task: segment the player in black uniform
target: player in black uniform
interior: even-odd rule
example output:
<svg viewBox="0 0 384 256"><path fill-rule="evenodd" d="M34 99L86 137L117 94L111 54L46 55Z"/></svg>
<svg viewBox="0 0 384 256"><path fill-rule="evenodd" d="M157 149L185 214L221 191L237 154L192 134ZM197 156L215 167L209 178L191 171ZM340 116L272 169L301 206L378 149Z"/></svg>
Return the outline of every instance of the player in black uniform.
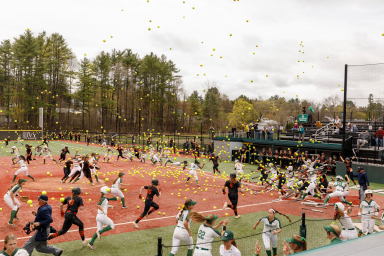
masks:
<svg viewBox="0 0 384 256"><path fill-rule="evenodd" d="M139 160L140 158L140 153L138 149L139 148L134 147L134 154Z"/></svg>
<svg viewBox="0 0 384 256"><path fill-rule="evenodd" d="M28 161L32 161L32 150L30 145L26 144L25 147L26 145L26 153L25 157L27 162L28 162L29 165L31 163Z"/></svg>
<svg viewBox="0 0 384 256"><path fill-rule="evenodd" d="M10 136L8 136L7 139L5 139L6 146L4 147L8 146L8 145L11 140Z"/></svg>
<svg viewBox="0 0 384 256"><path fill-rule="evenodd" d="M69 136L70 137L70 141L74 140L73 139L73 136L72 131Z"/></svg>
<svg viewBox="0 0 384 256"><path fill-rule="evenodd" d="M241 184L240 182L236 180L236 173L231 173L230 176L230 180L227 180L225 184L223 190L223 194L226 195L225 188L228 187L228 197L231 202L231 204L229 204L226 202L224 203L223 210L224 210L229 207L230 208L234 210L235 216L236 219L241 217L237 212L238 196L238 192L241 186ZM240 190L240 191L243 195L243 191Z"/></svg>
<svg viewBox="0 0 384 256"><path fill-rule="evenodd" d="M256 172L260 171L261 173L262 174L258 177L259 179L262 183L263 186L265 181L267 183L268 176L267 171L267 169L261 164L259 164L259 166L257 170L254 172Z"/></svg>
<svg viewBox="0 0 384 256"><path fill-rule="evenodd" d="M61 152L59 161L61 161L59 162L65 161L66 155L66 154L70 154L70 153L67 146L65 148L58 152Z"/></svg>
<svg viewBox="0 0 384 256"><path fill-rule="evenodd" d="M92 167L93 168L89 161L89 157L87 154L84 158L83 169L84 176L90 181L91 185L94 185L92 178L91 172L90 168ZM75 182L77 180L76 178Z"/></svg>
<svg viewBox="0 0 384 256"><path fill-rule="evenodd" d="M118 153L118 156L116 161L120 160L119 159L119 157L126 159L123 155L123 148L120 146L119 145L117 149Z"/></svg>
<svg viewBox="0 0 384 256"><path fill-rule="evenodd" d="M87 139L87 146L89 146L91 138L89 134L86 139Z"/></svg>
<svg viewBox="0 0 384 256"><path fill-rule="evenodd" d="M64 171L64 176L61 180L61 183L65 183L65 181L70 173L71 171L71 167L73 163L71 160L67 160L69 161L65 162L65 165L63 169Z"/></svg>
<svg viewBox="0 0 384 256"><path fill-rule="evenodd" d="M340 156L340 160L345 163L346 167L346 174L349 178L354 184L355 186L356 184L356 183L353 176L353 170L351 166L352 165L352 161L355 157L354 155L352 158L346 157L345 160Z"/></svg>
<svg viewBox="0 0 384 256"><path fill-rule="evenodd" d="M50 146L48 144L48 140L46 135L43 139L43 143L39 146L41 146L45 144L48 146Z"/></svg>
<svg viewBox="0 0 384 256"><path fill-rule="evenodd" d="M215 154L212 154L212 158L211 156L209 159L210 162L212 159L213 165L213 171L215 175L216 170L219 174L220 172L218 168L219 165L218 162L219 159L221 164L221 158L219 156L215 156Z"/></svg>
<svg viewBox="0 0 384 256"><path fill-rule="evenodd" d="M111 147L114 147L115 145L114 139L112 137L111 142Z"/></svg>
<svg viewBox="0 0 384 256"><path fill-rule="evenodd" d="M100 146L102 141L102 136L100 133L98 136L98 142Z"/></svg>
<svg viewBox="0 0 384 256"><path fill-rule="evenodd" d="M140 192L139 199L142 199L142 193L143 189L147 189L147 195L145 201L145 207L143 212L139 217L133 224L135 228L139 228L138 224L137 223L146 215L148 219L148 217L151 213L159 209L159 206L154 202L153 201L154 196L157 195L159 199L161 195L161 187L158 191L157 186L159 185L159 181L157 179L153 179L152 181L152 185L150 186L145 186L141 187ZM151 206L153 208L150 210Z"/></svg>
<svg viewBox="0 0 384 256"><path fill-rule="evenodd" d="M282 171L281 166L277 165L276 168L277 166L278 184L278 190L281 194L283 197L286 193L285 190L282 188L283 186L286 182L286 177L284 172Z"/></svg>
<svg viewBox="0 0 384 256"><path fill-rule="evenodd" d="M79 231L83 244L85 244L92 239L85 239L84 232L84 226L82 221L78 218L77 214L79 209L82 210L84 209L83 199L79 196L82 192L79 187L72 188L72 196L68 197L62 202L60 206L61 216L65 218L62 229L54 234L48 236L47 240L50 240L66 233L71 227L74 224L79 227ZM65 213L63 210L63 205L68 205Z"/></svg>

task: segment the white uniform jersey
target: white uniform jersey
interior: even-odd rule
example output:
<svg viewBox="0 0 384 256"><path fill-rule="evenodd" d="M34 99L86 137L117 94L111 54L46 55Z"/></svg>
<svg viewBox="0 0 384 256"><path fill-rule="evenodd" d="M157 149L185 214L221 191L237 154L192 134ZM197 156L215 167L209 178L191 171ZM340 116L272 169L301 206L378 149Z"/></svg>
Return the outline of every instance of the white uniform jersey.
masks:
<svg viewBox="0 0 384 256"><path fill-rule="evenodd" d="M241 252L233 245L230 246L232 247L228 250L225 250L225 248L223 244L220 247L220 256L241 256Z"/></svg>
<svg viewBox="0 0 384 256"><path fill-rule="evenodd" d="M196 172L199 167L195 164L193 163L191 163L190 166L190 171Z"/></svg>
<svg viewBox="0 0 384 256"><path fill-rule="evenodd" d="M192 220L193 219L189 218L190 210L183 210L181 213L179 212L176 217L177 219L178 217L178 222L177 226L183 229L184 229L184 220L187 220L188 222L188 226L190 229L190 225L192 221Z"/></svg>
<svg viewBox="0 0 384 256"><path fill-rule="evenodd" d="M309 173L309 181L312 183L316 183L317 181L317 173L314 169L310 169L312 170L309 170L308 175Z"/></svg>
<svg viewBox="0 0 384 256"><path fill-rule="evenodd" d="M198 232L196 246L200 247L198 248L203 248L208 250L212 249L212 245L211 244L216 236L216 238L218 238L222 235L221 234L219 231L212 227L205 224L202 224L199 229Z"/></svg>
<svg viewBox="0 0 384 256"><path fill-rule="evenodd" d="M154 148L152 146L150 149L150 154L153 155L154 153Z"/></svg>
<svg viewBox="0 0 384 256"><path fill-rule="evenodd" d="M348 186L346 182L342 182L338 181L334 183L333 186L333 188L334 186L336 190L334 191L344 192L345 190L348 191Z"/></svg>
<svg viewBox="0 0 384 256"><path fill-rule="evenodd" d="M17 156L21 155L20 154L20 152L18 148L17 147L14 151L14 154Z"/></svg>
<svg viewBox="0 0 384 256"><path fill-rule="evenodd" d="M342 227L342 229L348 230L350 229L354 229L355 227L352 221L351 216L350 218L347 214L347 211L344 211L344 217L340 217L340 219L339 220Z"/></svg>
<svg viewBox="0 0 384 256"><path fill-rule="evenodd" d="M290 179L292 179L294 175L294 171L289 171L288 169L285 173L286 177Z"/></svg>
<svg viewBox="0 0 384 256"><path fill-rule="evenodd" d="M19 163L21 167L27 167L24 160L19 160L18 163L18 165Z"/></svg>
<svg viewBox="0 0 384 256"><path fill-rule="evenodd" d="M263 233L271 233L277 229L281 229L281 225L279 220L276 218L271 222L269 221L269 217L267 216L268 217L264 217L259 220L260 223L264 223L264 226Z"/></svg>
<svg viewBox="0 0 384 256"><path fill-rule="evenodd" d="M116 182L112 185L112 188L116 188L119 189L120 187L120 183L122 183L122 179L120 178L118 178Z"/></svg>
<svg viewBox="0 0 384 256"><path fill-rule="evenodd" d="M104 211L101 211L99 208L98 210L98 214L102 214L107 213L108 207L108 199L106 197L102 197L98 203L97 205L100 205L102 207Z"/></svg>
<svg viewBox="0 0 384 256"><path fill-rule="evenodd" d="M240 163L236 163L235 166L236 171L239 172L243 172L243 169L244 165Z"/></svg>
<svg viewBox="0 0 384 256"><path fill-rule="evenodd" d="M46 155L50 155L51 153L50 149L48 148L44 148L44 152Z"/></svg>
<svg viewBox="0 0 384 256"><path fill-rule="evenodd" d="M359 207L361 210L362 208L362 216L369 217L372 215L377 215L377 213L376 213L379 208L378 204L373 200L371 199L370 203L365 200L361 201Z"/></svg>
<svg viewBox="0 0 384 256"><path fill-rule="evenodd" d="M9 190L8 190L6 194L9 196L11 195L11 192L13 192L15 196L19 195L19 193L22 188L19 184L18 184L14 186Z"/></svg>
<svg viewBox="0 0 384 256"><path fill-rule="evenodd" d="M16 248L14 252L13 252L11 256L29 256L29 253L23 248ZM0 252L0 256L10 256L4 251L6 250L4 250Z"/></svg>
<svg viewBox="0 0 384 256"><path fill-rule="evenodd" d="M89 161L89 162L92 166L93 167L94 167L97 161L96 160L94 156L92 156Z"/></svg>

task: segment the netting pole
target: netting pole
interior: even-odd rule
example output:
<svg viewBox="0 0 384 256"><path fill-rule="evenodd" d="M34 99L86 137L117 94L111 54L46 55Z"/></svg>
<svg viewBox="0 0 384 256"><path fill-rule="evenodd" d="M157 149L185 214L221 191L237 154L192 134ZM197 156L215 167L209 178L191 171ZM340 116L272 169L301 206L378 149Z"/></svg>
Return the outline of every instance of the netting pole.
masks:
<svg viewBox="0 0 384 256"><path fill-rule="evenodd" d="M157 256L162 256L162 238L160 235L158 238L158 251L157 249L158 253L157 251Z"/></svg>
<svg viewBox="0 0 384 256"><path fill-rule="evenodd" d="M300 226L300 236L305 238L306 240L306 231L305 216L305 212L302 212L302 224Z"/></svg>
<svg viewBox="0 0 384 256"><path fill-rule="evenodd" d="M343 157L345 157L346 149L345 141L346 133L346 111L347 93L347 80L348 66L349 65L345 64L344 85L344 93L343 110L343 134L342 147L342 151Z"/></svg>

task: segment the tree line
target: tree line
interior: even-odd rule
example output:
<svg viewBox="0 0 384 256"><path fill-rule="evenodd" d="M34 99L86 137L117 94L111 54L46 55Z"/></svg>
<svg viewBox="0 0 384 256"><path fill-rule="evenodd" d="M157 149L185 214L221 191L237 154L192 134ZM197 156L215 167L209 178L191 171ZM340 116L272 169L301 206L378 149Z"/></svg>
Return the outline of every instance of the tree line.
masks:
<svg viewBox="0 0 384 256"><path fill-rule="evenodd" d="M203 82L204 92L202 96L195 90L190 92L183 87L183 82L175 63L164 55L158 56L152 52L142 57L130 49L118 50L114 49L109 52L102 51L92 59L85 54L80 58L75 55L63 36L58 33L47 35L45 31L36 35L28 29L12 40L3 40L0 45L0 126L4 129L38 129L38 119L39 107L44 109L44 125L47 130L74 130L94 132L118 132L122 133L139 132L164 132L193 133L207 130L212 126L217 130L225 130L240 123L256 122L263 118L273 119L280 124L293 122L301 112L303 107L312 107L321 114L321 118L342 112L341 99L337 96L326 98L320 103L307 100L289 99L276 95L264 100L260 98L251 99L243 95L232 101L228 96L222 93L218 84L213 81ZM354 112L354 118L369 119L368 111L372 111L372 117L382 115L383 106L379 103L374 103L372 95L369 106L362 108L354 107L353 102L349 102L349 112Z"/></svg>

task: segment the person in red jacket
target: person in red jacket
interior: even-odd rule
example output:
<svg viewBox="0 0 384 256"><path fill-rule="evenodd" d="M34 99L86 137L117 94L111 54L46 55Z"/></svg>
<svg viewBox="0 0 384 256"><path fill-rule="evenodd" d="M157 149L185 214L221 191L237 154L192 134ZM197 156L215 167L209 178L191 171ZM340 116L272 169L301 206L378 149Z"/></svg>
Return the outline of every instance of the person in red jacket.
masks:
<svg viewBox="0 0 384 256"><path fill-rule="evenodd" d="M377 130L374 134L374 136L377 136L376 141L376 145L383 146L383 142L384 130L382 130L382 127L379 127L378 132Z"/></svg>

